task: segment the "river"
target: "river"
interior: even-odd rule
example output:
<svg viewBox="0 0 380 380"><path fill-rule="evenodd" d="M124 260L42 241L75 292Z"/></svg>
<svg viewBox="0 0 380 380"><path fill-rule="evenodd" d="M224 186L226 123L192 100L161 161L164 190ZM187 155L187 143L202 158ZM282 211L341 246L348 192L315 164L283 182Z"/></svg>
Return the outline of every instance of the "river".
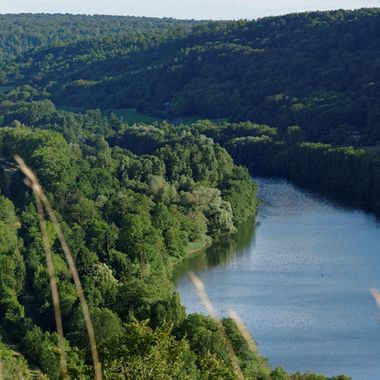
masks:
<svg viewBox="0 0 380 380"><path fill-rule="evenodd" d="M375 216L360 210L350 208L295 186L285 180L258 178L260 206L256 224L252 221L241 228L235 236L223 239L207 250L185 261L178 271L177 288L188 313L204 311L186 274L191 269L204 281L206 289L219 315L227 315L229 309L236 310L253 335L263 356L267 358L273 367L282 366L289 371L315 372L327 375L347 374L355 380L380 380L380 320L378 311L369 291L373 287L380 288L380 225Z"/></svg>

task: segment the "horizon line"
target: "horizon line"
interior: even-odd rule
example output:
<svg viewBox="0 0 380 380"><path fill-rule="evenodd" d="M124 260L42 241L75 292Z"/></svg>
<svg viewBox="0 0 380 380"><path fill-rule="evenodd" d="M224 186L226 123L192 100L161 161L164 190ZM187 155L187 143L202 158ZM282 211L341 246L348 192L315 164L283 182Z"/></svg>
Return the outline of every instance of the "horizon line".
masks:
<svg viewBox="0 0 380 380"><path fill-rule="evenodd" d="M313 10L297 11L280 14L269 14L264 16L260 16L255 18L233 18L229 19L221 18L185 18L169 16L151 16L131 14L118 14L96 13L86 13L64 12L45 12L41 11L33 12L0 12L0 16L15 15L59 15L63 16L67 15L74 16L99 17L133 17L137 18L158 19L168 19L184 21L222 21L239 21L243 20L252 21L268 18L275 17L284 17L289 15L302 14L318 13L340 11L354 11L376 9L380 10L380 6L378 7L370 7L348 8L337 8L319 9Z"/></svg>

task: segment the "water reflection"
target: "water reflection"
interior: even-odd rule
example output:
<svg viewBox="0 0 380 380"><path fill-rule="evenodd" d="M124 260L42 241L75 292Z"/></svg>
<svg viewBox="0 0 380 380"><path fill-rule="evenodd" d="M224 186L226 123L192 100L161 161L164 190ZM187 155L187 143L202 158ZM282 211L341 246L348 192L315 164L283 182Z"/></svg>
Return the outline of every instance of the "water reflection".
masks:
<svg viewBox="0 0 380 380"><path fill-rule="evenodd" d="M242 226L240 226L236 234L225 236L217 240L213 245L208 248L203 250L198 253L187 258L175 269L173 277L175 282L178 280L190 271L200 271L209 269L214 267L227 266L233 257L245 255L250 253L250 248L255 242L255 230L259 227L259 223L256 224L255 220L250 220Z"/></svg>

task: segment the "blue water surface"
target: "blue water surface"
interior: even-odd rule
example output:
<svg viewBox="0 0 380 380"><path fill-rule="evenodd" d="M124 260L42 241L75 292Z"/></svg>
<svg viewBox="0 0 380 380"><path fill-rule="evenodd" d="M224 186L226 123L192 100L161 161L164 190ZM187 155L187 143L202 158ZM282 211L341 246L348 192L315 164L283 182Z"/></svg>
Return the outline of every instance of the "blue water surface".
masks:
<svg viewBox="0 0 380 380"><path fill-rule="evenodd" d="M236 236L220 241L208 250L187 261L179 271L177 287L188 312L204 312L186 274L187 270L194 270L204 282L209 296L220 315L227 315L230 308L236 310L258 343L261 352L269 361L273 367L281 366L290 371L315 372L327 375L347 374L355 380L380 380L380 321L378 311L369 291L374 287L380 288L380 225L375 216L360 210L349 208L308 191L299 188L284 180L259 178L254 180L258 183L261 204L255 229L253 221L242 228Z"/></svg>

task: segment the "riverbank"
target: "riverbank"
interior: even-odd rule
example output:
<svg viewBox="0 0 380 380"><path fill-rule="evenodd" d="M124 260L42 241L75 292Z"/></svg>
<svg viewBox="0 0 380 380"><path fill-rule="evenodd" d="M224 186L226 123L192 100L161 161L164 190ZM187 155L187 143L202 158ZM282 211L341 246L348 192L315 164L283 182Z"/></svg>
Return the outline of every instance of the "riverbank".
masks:
<svg viewBox="0 0 380 380"><path fill-rule="evenodd" d="M379 155L367 153L363 150L352 147L338 147L326 144L306 142L291 144L279 141L274 141L270 139L259 138L254 140L225 141L223 144L234 159L237 164L246 166L252 175L262 175L285 178L303 185L334 196L338 193L352 204L358 205L364 209L380 214L380 159Z"/></svg>

